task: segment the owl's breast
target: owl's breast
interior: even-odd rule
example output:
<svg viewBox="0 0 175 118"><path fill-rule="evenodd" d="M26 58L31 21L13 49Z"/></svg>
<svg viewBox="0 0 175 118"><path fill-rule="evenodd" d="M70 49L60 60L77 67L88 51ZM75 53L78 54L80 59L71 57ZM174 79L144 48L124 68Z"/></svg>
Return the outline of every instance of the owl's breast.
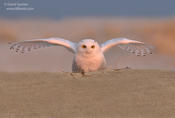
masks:
<svg viewBox="0 0 175 118"><path fill-rule="evenodd" d="M105 59L103 54L99 54L97 55L93 55L85 56L79 55L75 56L75 60L76 64L79 69L84 71L85 72L94 71L98 70L102 68L103 65L103 68L106 63Z"/></svg>

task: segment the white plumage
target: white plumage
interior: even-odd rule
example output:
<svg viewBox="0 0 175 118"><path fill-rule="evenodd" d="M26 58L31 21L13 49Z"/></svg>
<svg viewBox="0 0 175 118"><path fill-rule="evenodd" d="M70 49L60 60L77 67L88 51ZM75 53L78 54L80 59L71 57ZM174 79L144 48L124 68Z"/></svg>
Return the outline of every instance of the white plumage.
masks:
<svg viewBox="0 0 175 118"><path fill-rule="evenodd" d="M10 48L16 50L17 52L21 52L23 53L27 51L31 51L31 50L40 48L44 47L55 46L63 46L67 49L73 53L74 53L74 57L72 65L72 71L75 72L84 72L95 71L100 69L104 69L106 64L106 61L104 56L104 52L105 52L112 47L117 45L118 46L122 49L123 49L129 52L134 53L138 56L144 56L148 54L151 54L151 48L153 48L149 46L144 44L143 42L135 41L137 40L132 40L125 38L118 38L112 39L107 41L102 44L99 44L95 41L91 39L84 39L77 43L67 40L60 38L49 38L47 39L38 39L23 41L14 43Z"/></svg>

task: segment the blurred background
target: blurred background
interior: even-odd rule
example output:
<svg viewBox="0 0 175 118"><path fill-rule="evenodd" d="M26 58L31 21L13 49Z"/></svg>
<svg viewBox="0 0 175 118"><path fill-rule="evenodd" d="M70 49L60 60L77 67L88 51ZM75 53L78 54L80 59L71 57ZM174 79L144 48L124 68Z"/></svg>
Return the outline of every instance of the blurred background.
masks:
<svg viewBox="0 0 175 118"><path fill-rule="evenodd" d="M85 38L91 38L101 43L112 38L120 37L124 37L144 42L155 47L153 54L145 57L138 57L132 54L126 52L117 47L115 47L108 51L105 55L107 59L108 68L123 68L128 66L133 69L149 69L170 70L175 71L175 13L174 0L76 0L72 1L64 0L11 0L1 0L0 3L0 71L16 72L27 71L43 71L48 72L71 71L71 66L73 55L62 47L52 47L41 49L39 49L29 53L21 54L9 50L10 44L17 41L53 37L61 37L73 41L79 41Z"/></svg>

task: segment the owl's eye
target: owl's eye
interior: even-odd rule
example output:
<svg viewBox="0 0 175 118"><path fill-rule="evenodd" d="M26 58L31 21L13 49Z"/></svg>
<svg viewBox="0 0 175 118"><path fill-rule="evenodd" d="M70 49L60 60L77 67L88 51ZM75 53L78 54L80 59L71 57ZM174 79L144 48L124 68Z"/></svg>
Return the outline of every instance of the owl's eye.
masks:
<svg viewBox="0 0 175 118"><path fill-rule="evenodd" d="M90 47L94 49L95 47L95 45L93 45Z"/></svg>
<svg viewBox="0 0 175 118"><path fill-rule="evenodd" d="M86 45L82 45L82 48L86 48L87 46Z"/></svg>

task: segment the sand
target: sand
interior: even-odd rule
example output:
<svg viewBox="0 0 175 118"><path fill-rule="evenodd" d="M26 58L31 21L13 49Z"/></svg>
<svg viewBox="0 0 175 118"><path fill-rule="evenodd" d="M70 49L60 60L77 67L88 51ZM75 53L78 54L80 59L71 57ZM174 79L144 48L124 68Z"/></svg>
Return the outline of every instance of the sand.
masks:
<svg viewBox="0 0 175 118"><path fill-rule="evenodd" d="M175 18L165 19L136 19L96 18L79 18L73 19L69 18L60 20L42 19L26 19L10 20L0 18L0 104L0 118L168 118L175 118L175 112L175 48L174 44L175 42ZM141 41L154 46L153 54L143 57L138 57L132 54L126 52L117 47L115 47L108 51L105 55L107 62L108 71L101 71L89 73L85 76L70 73L72 64L73 55L62 47L52 47L38 50L24 54L18 54L8 48L11 46L7 43L23 40L27 40L39 38L47 38L49 37L61 37L76 42L86 38L91 38L101 43L112 38L121 37L125 37L136 40ZM113 68L124 68L129 67L132 69L128 69L113 71L109 71Z"/></svg>
<svg viewBox="0 0 175 118"><path fill-rule="evenodd" d="M34 73L30 72L22 73L12 73L0 72L0 117L3 118L72 118L168 118L175 118L175 72L168 71L148 70L134 70L128 69L126 70L93 72L83 76L80 74L73 74L68 72L48 73Z"/></svg>

